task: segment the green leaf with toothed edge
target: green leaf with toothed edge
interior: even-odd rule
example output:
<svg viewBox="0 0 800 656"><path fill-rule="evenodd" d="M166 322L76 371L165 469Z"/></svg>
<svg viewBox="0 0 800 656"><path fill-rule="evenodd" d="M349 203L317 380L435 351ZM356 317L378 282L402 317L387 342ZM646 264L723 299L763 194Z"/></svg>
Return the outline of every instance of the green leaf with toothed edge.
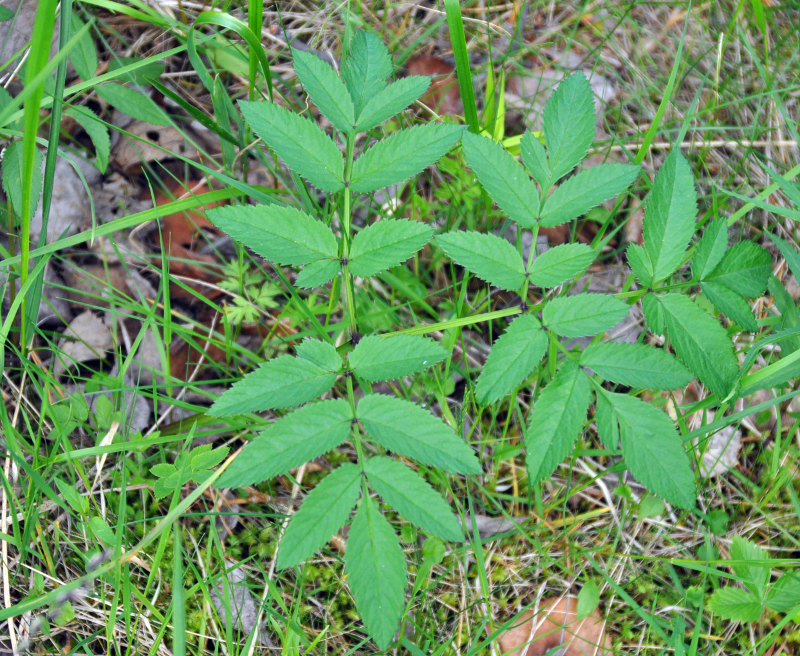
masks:
<svg viewBox="0 0 800 656"><path fill-rule="evenodd" d="M753 594L743 589L734 587L729 585L714 592L709 599L708 604L710 609L725 619L749 623L757 622L763 614L763 606Z"/></svg>
<svg viewBox="0 0 800 656"><path fill-rule="evenodd" d="M323 369L327 371L336 372L340 371L342 367L342 360L334 346L328 342L316 339L309 338L302 341L296 347L296 353L298 357L311 362Z"/></svg>
<svg viewBox="0 0 800 656"><path fill-rule="evenodd" d="M591 293L582 293L572 296L563 296L550 300L545 307L542 314L543 323L557 334L564 337L580 337L598 334L612 328L625 318L629 311L629 307L624 301L608 295Z"/></svg>
<svg viewBox="0 0 800 656"><path fill-rule="evenodd" d="M357 120L361 118L361 113L367 105L386 85L386 79L393 73L393 64L387 48L377 35L360 30L353 35L348 54L342 65L342 78L346 86L354 105Z"/></svg>
<svg viewBox="0 0 800 656"><path fill-rule="evenodd" d="M586 244L573 243L560 245L550 248L536 257L530 270L530 283L539 287L552 287L560 284L568 280L582 275L595 259L595 251Z"/></svg>
<svg viewBox="0 0 800 656"><path fill-rule="evenodd" d="M349 258L349 269L352 274L361 277L369 277L393 267L407 260L427 244L433 234L433 228L421 222L402 219L384 219L368 226L358 232L352 242Z"/></svg>
<svg viewBox="0 0 800 656"><path fill-rule="evenodd" d="M322 259L310 263L304 266L302 270L298 275L295 282L297 286L308 289L318 287L332 280L341 269L341 264L339 259Z"/></svg>
<svg viewBox="0 0 800 656"><path fill-rule="evenodd" d="M330 65L311 53L296 49L292 49L293 66L297 75L306 91L319 110L326 116L337 129L347 133L352 133L355 121L355 110L352 100L344 83Z"/></svg>
<svg viewBox="0 0 800 656"><path fill-rule="evenodd" d="M87 107L83 106L72 106L65 111L65 113L75 119L80 126L84 129L91 140L94 147L96 156L95 165L101 173L105 173L108 166L110 154L110 138L107 126L100 120L94 112Z"/></svg>
<svg viewBox="0 0 800 656"><path fill-rule="evenodd" d="M730 550L731 568L744 585L762 601L765 597L767 586L770 579L770 561L763 549L754 543L740 536L734 536L731 542Z"/></svg>
<svg viewBox="0 0 800 656"><path fill-rule="evenodd" d="M714 270L704 278L704 282L708 282L725 286L743 296L754 298L760 296L765 290L772 266L772 258L768 252L753 242L746 241L735 244L725 252L724 256Z"/></svg>
<svg viewBox="0 0 800 656"><path fill-rule="evenodd" d="M525 278L525 268L520 254L507 240L490 233L482 233L475 231L454 231L439 235L435 239L436 244L453 260L487 282L497 287L511 291L520 290Z"/></svg>
<svg viewBox="0 0 800 656"><path fill-rule="evenodd" d="M726 219L721 217L711 222L702 229L702 235L694 251L691 264L693 276L698 280L702 280L712 272L723 258L728 248L728 228Z"/></svg>
<svg viewBox="0 0 800 656"><path fill-rule="evenodd" d="M397 335L391 336L371 335L361 339L349 356L348 361L353 373L360 378L373 382L395 379L421 371L434 365L447 357L447 351L438 343L427 337L412 335Z"/></svg>
<svg viewBox="0 0 800 656"><path fill-rule="evenodd" d="M587 347L581 355L580 364L592 370L605 379L619 384L641 389L656 389L671 390L684 387L693 379L693 375L667 351L643 344L601 342Z"/></svg>
<svg viewBox="0 0 800 656"><path fill-rule="evenodd" d="M758 324L747 301L739 294L724 285L713 282L701 282L701 289L714 306L732 320L748 331L758 332Z"/></svg>
<svg viewBox="0 0 800 656"><path fill-rule="evenodd" d="M604 446L611 451L616 451L619 447L619 426L610 403L605 395L599 391L595 391L596 407L595 417L597 434Z"/></svg>
<svg viewBox="0 0 800 656"><path fill-rule="evenodd" d="M579 71L562 81L547 103L543 113L543 129L552 178L554 182L578 165L586 155L595 135L595 123L596 119L593 93L590 85L583 73Z"/></svg>
<svg viewBox="0 0 800 656"><path fill-rule="evenodd" d="M549 190L545 188L550 177L550 170L546 153L544 147L538 138L530 131L526 131L521 139L520 146L522 159L528 171L539 184L542 189L542 193L546 193Z"/></svg>
<svg viewBox="0 0 800 656"><path fill-rule="evenodd" d="M430 78L425 76L409 76L391 84L385 87L371 98L359 116L356 125L357 131L364 131L369 130L402 111L421 96L428 88L430 84Z"/></svg>

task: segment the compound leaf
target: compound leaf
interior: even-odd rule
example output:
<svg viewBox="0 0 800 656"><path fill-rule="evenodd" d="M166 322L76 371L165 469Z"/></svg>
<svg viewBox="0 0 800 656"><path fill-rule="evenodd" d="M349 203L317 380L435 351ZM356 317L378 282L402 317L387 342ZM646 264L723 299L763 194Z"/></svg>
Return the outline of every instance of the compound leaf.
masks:
<svg viewBox="0 0 800 656"><path fill-rule="evenodd" d="M347 520L357 500L361 484L361 469L352 463L343 463L324 478L308 495L300 508L292 517L281 540L277 566L282 570L296 565L307 559L326 543Z"/></svg>
<svg viewBox="0 0 800 656"><path fill-rule="evenodd" d="M330 281L339 272L341 265L339 259L328 258L315 261L305 265L295 280L296 285L303 288L309 289L321 286Z"/></svg>
<svg viewBox="0 0 800 656"><path fill-rule="evenodd" d="M429 338L412 335L399 335L389 336L371 335L361 339L349 356L349 364L355 375L371 382L400 378L428 368L441 361L447 356L447 352L441 345Z"/></svg>
<svg viewBox="0 0 800 656"><path fill-rule="evenodd" d="M292 53L294 69L306 91L318 108L331 122L338 129L347 133L352 133L355 121L355 112L353 102L345 85L330 65L311 53L293 49Z"/></svg>
<svg viewBox="0 0 800 656"><path fill-rule="evenodd" d="M543 195L548 191L547 185L550 178L550 170L545 149L541 142L529 129L521 138L520 147L523 162L528 171L539 184Z"/></svg>
<svg viewBox="0 0 800 656"><path fill-rule="evenodd" d="M435 241L450 258L482 279L497 287L512 291L517 290L522 286L525 276L525 268L521 257L515 248L506 240L493 234L474 231L454 231L436 236Z"/></svg>
<svg viewBox="0 0 800 656"><path fill-rule="evenodd" d="M770 588L765 600L765 605L772 610L779 612L788 613L800 606L800 575L791 572L787 572L780 577Z"/></svg>
<svg viewBox="0 0 800 656"><path fill-rule="evenodd" d="M363 31L357 31L354 35L350 45L348 55L342 65L342 76L354 105L357 121L361 116L361 112L366 106L386 85L385 81L393 72L392 60L386 47L377 35Z"/></svg>
<svg viewBox="0 0 800 656"><path fill-rule="evenodd" d="M542 316L545 325L559 335L565 337L579 337L593 335L600 333L611 328L623 320L628 313L629 307L625 302L609 295L589 293L582 293L572 296L564 296L555 298L548 302L543 311Z"/></svg>
<svg viewBox="0 0 800 656"><path fill-rule="evenodd" d="M704 280L716 267L724 256L728 248L728 227L726 218L721 217L714 220L703 228L702 235L695 249L692 261L692 270L694 277L698 280Z"/></svg>
<svg viewBox="0 0 800 656"><path fill-rule="evenodd" d="M418 173L435 162L445 154L458 142L463 130L462 126L429 123L398 131L366 150L354 163L350 187L354 192L365 193L400 182Z"/></svg>
<svg viewBox="0 0 800 656"><path fill-rule="evenodd" d="M404 595L406 584L406 569L404 555L394 530L380 512L375 501L368 497L362 497L359 509L349 531L345 561L345 570L356 605L370 634L381 649L386 649L398 627L405 606Z"/></svg>
<svg viewBox="0 0 800 656"><path fill-rule="evenodd" d="M684 387L692 380L693 375L667 351L642 344L604 342L588 346L581 356L580 361L581 365L590 369L605 379L619 384L641 389L656 389L671 390Z"/></svg>
<svg viewBox="0 0 800 656"><path fill-rule="evenodd" d="M757 622L763 613L763 607L757 598L749 592L732 586L726 586L715 591L709 599L709 608L725 619L750 623Z"/></svg>
<svg viewBox="0 0 800 656"><path fill-rule="evenodd" d="M568 455L581 431L590 403L590 387L588 379L575 362L570 361L564 364L551 381L542 391L534 405L525 434L526 458L530 481L535 484L549 477L561 461Z"/></svg>
<svg viewBox="0 0 800 656"><path fill-rule="evenodd" d="M725 285L713 282L702 282L701 287L702 291L713 304L728 317L747 330L754 332L758 332L758 324L746 300L736 292Z"/></svg>
<svg viewBox="0 0 800 656"><path fill-rule="evenodd" d="M576 166L586 155L595 135L595 114L593 94L590 84L582 72L578 72L562 81L546 105L543 114L543 130L548 154L552 180L556 181Z"/></svg>
<svg viewBox="0 0 800 656"><path fill-rule="evenodd" d="M336 143L315 123L273 103L256 101L239 101L239 105L244 118L256 134L293 170L297 172L321 190L333 193L343 188L344 159Z"/></svg>
<svg viewBox="0 0 800 656"><path fill-rule="evenodd" d="M371 394L360 400L356 409L356 415L369 436L386 448L399 454L425 464L440 468L453 473L476 474L481 473L481 467L473 451L449 426L418 405L398 398L379 394Z"/></svg>
<svg viewBox="0 0 800 656"><path fill-rule="evenodd" d="M640 167L636 165L615 163L617 164L605 164L582 170L559 185L545 201L541 214L541 226L553 227L581 216L604 201L617 195L629 187L639 174Z"/></svg>
<svg viewBox="0 0 800 656"><path fill-rule="evenodd" d="M507 151L498 143L491 139L466 132L462 138L462 145L467 162L473 170L481 184L496 203L510 218L518 222L521 226L530 228L537 224L539 204L539 193L535 185L525 171Z"/></svg>
<svg viewBox="0 0 800 656"><path fill-rule="evenodd" d="M420 97L428 88L430 84L430 78L426 76L410 76L390 84L370 98L360 115L356 124L356 130L361 131L369 130L403 110Z"/></svg>
<svg viewBox="0 0 800 656"><path fill-rule="evenodd" d="M440 495L418 474L408 467L401 463L386 457L378 456L368 460L365 467L370 486L403 517L424 531L450 541L464 541L463 533L449 506Z"/></svg>
<svg viewBox="0 0 800 656"><path fill-rule="evenodd" d="M322 401L301 407L273 423L243 448L241 452L216 483L216 487L220 488L244 486L265 480L311 460L334 448L346 440L350 433L352 414L347 401L340 399Z"/></svg>
<svg viewBox="0 0 800 656"><path fill-rule="evenodd" d="M411 257L427 243L433 234L433 229L424 223L403 219L384 219L362 229L353 239L349 258L350 272L357 276L368 277L395 266Z"/></svg>
<svg viewBox="0 0 800 656"><path fill-rule="evenodd" d="M735 244L726 251L722 259L716 267L704 280L725 286L737 293L749 297L759 297L767 286L767 281L771 273L772 259L768 252L753 242L743 241Z"/></svg>
<svg viewBox="0 0 800 656"><path fill-rule="evenodd" d="M476 386L476 396L479 402L485 405L492 403L505 396L530 375L544 354L548 343L547 337L539 321L530 313L518 317L511 322L505 332L493 345Z"/></svg>
<svg viewBox="0 0 800 656"><path fill-rule="evenodd" d="M585 244L575 243L573 244L562 244L549 249L536 257L530 270L530 280L532 284L541 287L550 287L558 285L570 279L582 275L594 260L594 250Z"/></svg>

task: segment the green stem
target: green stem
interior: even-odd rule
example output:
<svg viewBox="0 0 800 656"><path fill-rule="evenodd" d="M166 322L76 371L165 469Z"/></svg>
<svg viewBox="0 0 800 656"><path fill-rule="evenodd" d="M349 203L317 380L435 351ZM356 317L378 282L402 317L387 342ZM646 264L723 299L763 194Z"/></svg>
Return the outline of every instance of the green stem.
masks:
<svg viewBox="0 0 800 656"><path fill-rule="evenodd" d="M354 144L354 134L347 134L346 145L346 158L344 175L345 187L343 194L342 239L341 246L342 275L351 336L358 334L358 329L355 311L355 299L353 279L349 271L349 250L351 238L351 194L349 186L353 162Z"/></svg>
<svg viewBox="0 0 800 656"><path fill-rule="evenodd" d="M362 493L365 498L369 495L366 476L365 467L366 460L363 449L358 423L353 421L353 431L352 429L353 443L357 454L358 464L362 471ZM356 405L352 376L347 376L346 383L348 399L354 417Z"/></svg>
<svg viewBox="0 0 800 656"><path fill-rule="evenodd" d="M525 270L526 274L525 280L520 295L522 303L527 305L527 296L529 285L529 275L534 259L534 258L538 236L539 226L537 222L531 230L531 245L529 250L528 259Z"/></svg>

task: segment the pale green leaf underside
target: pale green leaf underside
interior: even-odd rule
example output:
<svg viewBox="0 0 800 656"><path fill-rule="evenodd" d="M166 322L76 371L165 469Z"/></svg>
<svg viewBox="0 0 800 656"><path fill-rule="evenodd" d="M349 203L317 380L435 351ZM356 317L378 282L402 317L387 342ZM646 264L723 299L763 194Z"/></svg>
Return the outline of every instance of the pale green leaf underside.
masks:
<svg viewBox="0 0 800 656"><path fill-rule="evenodd" d="M418 405L395 397L377 394L372 394L359 401L356 411L357 417L370 437L387 449L409 458L453 473L476 474L481 473L481 467L472 449L445 423Z"/></svg>
<svg viewBox="0 0 800 656"><path fill-rule="evenodd" d="M403 219L384 219L362 229L353 240L349 258L350 272L359 277L369 277L400 264L411 257L429 241L433 233L433 229L424 223Z"/></svg>
<svg viewBox="0 0 800 656"><path fill-rule="evenodd" d="M763 607L757 598L749 592L729 585L714 592L709 599L708 603L711 610L725 619L750 623L757 622L763 613Z"/></svg>
<svg viewBox="0 0 800 656"><path fill-rule="evenodd" d="M737 293L749 297L757 297L761 295L766 287L768 278L771 273L772 259L768 252L753 242L746 241L735 244L728 250L712 273L705 277L705 281L723 285Z"/></svg>
<svg viewBox="0 0 800 656"><path fill-rule="evenodd" d="M473 170L481 184L496 203L510 218L518 222L521 226L530 228L537 224L539 203L539 193L535 185L525 171L501 145L491 139L465 132L462 138L462 145L467 162Z"/></svg>
<svg viewBox="0 0 800 656"><path fill-rule="evenodd" d="M348 133L352 132L355 121L355 112L352 100L345 85L330 65L311 53L293 49L292 54L295 72L309 95L318 108L331 122L337 129Z"/></svg>
<svg viewBox="0 0 800 656"><path fill-rule="evenodd" d="M104 100L121 112L137 120L162 126L168 127L173 125L172 121L166 113L148 96L134 89L115 83L95 86L96 93Z"/></svg>
<svg viewBox="0 0 800 656"><path fill-rule="evenodd" d="M549 190L546 187L550 178L550 171L546 153L544 147L538 138L530 131L526 131L523 135L520 144L521 155L524 164L528 171L539 184L542 189L543 194Z"/></svg>
<svg viewBox="0 0 800 656"><path fill-rule="evenodd" d="M311 460L331 450L347 439L350 433L352 415L348 403L342 399L322 401L304 406L276 421L243 448L240 454L222 475L215 485L219 488L249 485L268 479Z"/></svg>
<svg viewBox="0 0 800 656"><path fill-rule="evenodd" d="M450 258L482 279L497 287L512 291L520 289L525 278L525 268L521 257L515 248L506 240L493 234L473 231L455 231L436 236L435 241Z"/></svg>
<svg viewBox="0 0 800 656"><path fill-rule="evenodd" d="M737 576L746 587L760 598L764 598L771 571L768 557L762 548L741 536L734 536L731 543L730 551L731 567Z"/></svg>
<svg viewBox="0 0 800 656"><path fill-rule="evenodd" d="M545 387L534 404L525 434L526 461L531 483L535 484L549 477L563 459L567 456L581 432L590 402L590 385L587 377L573 361L564 364L549 384Z"/></svg>
<svg viewBox="0 0 800 656"><path fill-rule="evenodd" d="M308 180L319 189L332 193L343 188L344 159L336 143L320 128L313 122L294 113L289 110L269 102L239 101L240 108L245 119L256 134L292 169Z"/></svg>
<svg viewBox="0 0 800 656"><path fill-rule="evenodd" d="M589 210L610 198L616 196L629 187L639 174L639 165L618 164L605 164L582 170L559 185L545 201L541 214L541 226L553 227L586 214Z"/></svg>
<svg viewBox="0 0 800 656"><path fill-rule="evenodd" d="M304 266L302 270L298 275L295 282L298 287L309 289L321 286L333 279L336 274L340 271L341 265L339 259L329 259L316 260Z"/></svg>
<svg viewBox="0 0 800 656"><path fill-rule="evenodd" d="M614 297L602 294L582 293L572 296L564 296L555 298L548 302L543 311L542 317L545 325L559 335L565 337L580 337L598 334L613 327L627 316L629 307L625 302Z"/></svg>
<svg viewBox="0 0 800 656"><path fill-rule="evenodd" d="M553 182L574 168L585 156L594 139L595 131L595 113L592 89L582 72L578 72L562 81L546 105L543 114L543 128Z"/></svg>
<svg viewBox="0 0 800 656"><path fill-rule="evenodd" d="M619 384L641 389L656 389L671 390L685 387L694 377L687 369L670 354L664 350L642 344L604 342L591 345L582 353L580 361L581 365L590 369L605 379Z"/></svg>
<svg viewBox="0 0 800 656"><path fill-rule="evenodd" d="M722 312L729 318L739 324L742 328L754 332L758 332L758 324L747 301L740 295L726 286L715 282L701 282L701 289L714 306Z"/></svg>
<svg viewBox="0 0 800 656"><path fill-rule="evenodd" d="M463 533L449 506L440 495L418 474L403 464L389 458L379 456L368 459L365 469L370 486L391 506L404 518L422 530L450 541L464 541Z"/></svg>
<svg viewBox="0 0 800 656"><path fill-rule="evenodd" d="M362 338L349 356L349 364L356 376L372 382L395 379L426 369L443 360L447 355L447 351L439 344L431 339L422 336L406 335L385 336L373 335Z"/></svg>
<svg viewBox="0 0 800 656"><path fill-rule="evenodd" d="M594 250L585 244L576 243L559 245L549 249L540 255L536 257L530 270L530 282L534 285L541 287L552 287L583 274L593 261L595 255Z"/></svg>
<svg viewBox="0 0 800 656"><path fill-rule="evenodd" d="M343 463L324 478L308 495L300 508L292 517L281 540L277 566L281 570L297 565L311 556L327 542L335 532L345 524L357 500L361 486L361 469L352 463Z"/></svg>
<svg viewBox="0 0 800 656"><path fill-rule="evenodd" d="M298 265L307 264L325 258L336 257L338 247L336 238L328 227L320 221L297 209L276 205L258 205L254 206L230 205L209 210L206 215L213 224L266 259L281 265Z"/></svg>
<svg viewBox="0 0 800 656"><path fill-rule="evenodd" d="M387 86L370 98L360 115L356 124L356 129L360 131L368 130L397 114L419 98L427 89L430 84L430 78L425 76L409 76Z"/></svg>
<svg viewBox="0 0 800 656"><path fill-rule="evenodd" d="M385 45L377 35L359 30L353 36L348 54L342 66L342 78L345 83L355 107L356 118L359 119L362 111L373 97L381 91L386 85L385 81L393 72L392 61Z"/></svg>
<svg viewBox="0 0 800 656"><path fill-rule="evenodd" d="M727 221L724 217L720 217L707 224L702 230L702 236L696 247L692 260L692 270L694 277L698 280L702 280L712 272L723 258L728 248L728 230Z"/></svg>
<svg viewBox="0 0 800 656"><path fill-rule="evenodd" d="M463 130L461 126L430 123L398 131L366 150L354 163L352 172L350 189L355 192L367 193L386 186L401 182L418 173L435 162L445 154L458 142Z"/></svg>
<svg viewBox="0 0 800 656"><path fill-rule="evenodd" d="M512 321L504 333L493 345L476 385L476 398L484 405L492 403L509 393L532 373L544 354L547 347L548 341L539 321L533 315L527 314L518 317Z"/></svg>
<svg viewBox="0 0 800 656"><path fill-rule="evenodd" d="M349 532L345 560L345 570L356 605L370 634L381 649L385 649L389 644L398 626L404 607L404 592L406 585L406 569L404 555L394 530L380 512L376 503L372 499L362 497L360 506Z"/></svg>

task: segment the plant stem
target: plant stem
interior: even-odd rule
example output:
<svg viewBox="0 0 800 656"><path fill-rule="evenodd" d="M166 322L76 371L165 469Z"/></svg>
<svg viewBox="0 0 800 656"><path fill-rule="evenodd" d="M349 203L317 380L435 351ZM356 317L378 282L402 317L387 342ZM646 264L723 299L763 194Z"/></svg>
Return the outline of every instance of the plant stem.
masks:
<svg viewBox="0 0 800 656"><path fill-rule="evenodd" d="M344 175L345 187L343 194L342 238L341 247L342 276L346 299L346 304L349 320L351 337L359 332L355 312L355 296L352 276L349 271L349 264L348 264L351 235L351 193L349 189L349 185L353 162L354 144L354 134L348 134L346 140L346 158Z"/></svg>

